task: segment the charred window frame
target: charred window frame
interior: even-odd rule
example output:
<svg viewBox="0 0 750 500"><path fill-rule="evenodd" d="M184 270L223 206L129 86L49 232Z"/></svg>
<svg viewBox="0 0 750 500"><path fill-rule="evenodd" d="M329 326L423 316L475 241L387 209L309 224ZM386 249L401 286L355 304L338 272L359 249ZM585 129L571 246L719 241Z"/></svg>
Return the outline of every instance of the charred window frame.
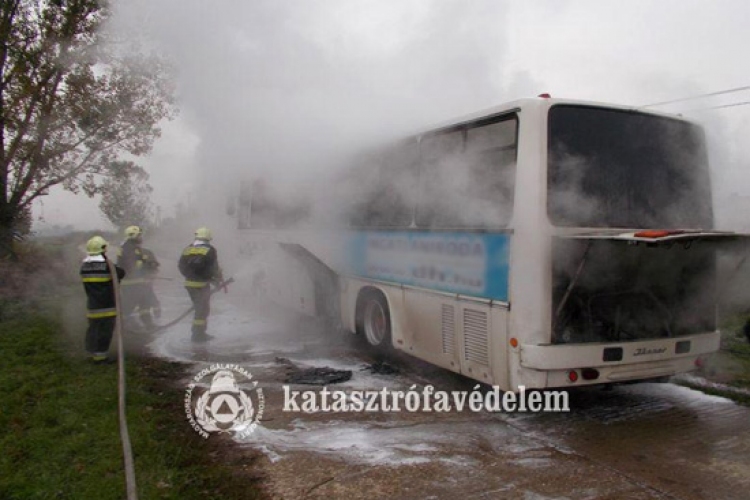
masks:
<svg viewBox="0 0 750 500"><path fill-rule="evenodd" d="M308 221L308 216L311 210L310 200L299 200L291 201L265 181L257 178L252 184L243 186L241 192L240 209L248 218L243 221L245 228L262 229L285 229L295 227Z"/></svg>
<svg viewBox="0 0 750 500"><path fill-rule="evenodd" d="M398 144L394 147L370 159L362 169L362 174L359 178L362 185L358 195L358 199L349 219L350 226L360 228L405 228L413 225L418 161L418 145L416 140L408 140Z"/></svg>
<svg viewBox="0 0 750 500"><path fill-rule="evenodd" d="M240 185L240 189L237 202L237 209L238 229L247 229L251 228L251 205L252 197L251 184L247 181L243 180Z"/></svg>
<svg viewBox="0 0 750 500"><path fill-rule="evenodd" d="M495 116L457 126L424 136L420 143L419 195L415 218L417 227L444 229L487 229L507 227L512 216L518 143L518 118L516 113Z"/></svg>

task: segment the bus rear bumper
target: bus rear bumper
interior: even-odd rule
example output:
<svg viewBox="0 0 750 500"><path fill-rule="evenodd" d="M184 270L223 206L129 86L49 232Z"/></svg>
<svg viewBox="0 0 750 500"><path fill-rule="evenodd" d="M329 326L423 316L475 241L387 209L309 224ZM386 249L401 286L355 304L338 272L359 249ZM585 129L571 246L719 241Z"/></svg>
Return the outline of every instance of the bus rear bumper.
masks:
<svg viewBox="0 0 750 500"><path fill-rule="evenodd" d="M521 367L547 372L547 386L599 384L604 383L614 383L670 376L695 370L697 357L718 351L720 343L719 331L675 338L619 343L574 344L562 345L521 345ZM588 374L597 373L596 378L586 379L582 376L585 368ZM575 371L577 375L571 375L570 371Z"/></svg>

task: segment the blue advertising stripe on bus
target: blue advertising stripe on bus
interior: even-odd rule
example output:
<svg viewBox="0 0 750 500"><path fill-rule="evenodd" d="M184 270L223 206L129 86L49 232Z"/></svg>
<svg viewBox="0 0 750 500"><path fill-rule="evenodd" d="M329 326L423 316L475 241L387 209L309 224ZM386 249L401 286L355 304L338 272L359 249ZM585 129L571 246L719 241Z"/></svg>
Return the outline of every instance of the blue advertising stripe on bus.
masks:
<svg viewBox="0 0 750 500"><path fill-rule="evenodd" d="M428 232L366 231L353 234L348 246L350 269L352 274L372 279L508 302L509 242L510 236L505 234L443 233Z"/></svg>

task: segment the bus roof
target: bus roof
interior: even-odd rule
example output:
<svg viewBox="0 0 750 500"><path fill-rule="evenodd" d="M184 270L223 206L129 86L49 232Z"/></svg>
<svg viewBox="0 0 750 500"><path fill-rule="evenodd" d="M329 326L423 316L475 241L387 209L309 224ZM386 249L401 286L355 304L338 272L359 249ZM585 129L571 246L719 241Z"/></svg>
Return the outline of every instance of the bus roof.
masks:
<svg viewBox="0 0 750 500"><path fill-rule="evenodd" d="M416 138L446 129L459 126L483 118L495 115L499 115L517 110L526 109L532 107L550 107L556 104L566 104L608 108L648 114L685 121L691 121L680 115L661 112L642 107L622 105L603 102L547 97L535 97L533 98L524 98L512 101L466 115L447 121L439 123L432 127L422 129L418 132L410 135L410 137Z"/></svg>

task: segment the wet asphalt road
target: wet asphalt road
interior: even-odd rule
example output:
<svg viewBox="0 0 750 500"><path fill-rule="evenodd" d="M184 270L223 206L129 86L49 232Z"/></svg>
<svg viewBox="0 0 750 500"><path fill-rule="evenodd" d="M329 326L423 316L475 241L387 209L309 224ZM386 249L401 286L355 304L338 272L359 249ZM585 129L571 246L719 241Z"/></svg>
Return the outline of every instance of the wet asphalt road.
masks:
<svg viewBox="0 0 750 500"><path fill-rule="evenodd" d="M268 403L262 426L245 441L247 447L262 450L266 457L261 466L269 491L277 498L521 498L525 499L598 498L750 499L750 408L672 384L637 384L605 390L594 388L570 393L571 413L559 414L446 413L302 414L283 411L282 387L287 371L277 358L285 358L300 367L329 367L352 370L352 379L335 387L342 390L420 387L428 383L442 390L471 390L476 383L401 355L390 361L400 373L388 375L373 374L365 368L375 359L352 336L331 330L322 322L290 314L237 287L230 294L215 296L209 329L217 338L205 345L193 345L189 339L189 319L161 334L149 347L157 355L196 363L196 374L203 363L236 362L250 371L263 385ZM184 290L172 283L159 285L167 320L189 305Z"/></svg>

